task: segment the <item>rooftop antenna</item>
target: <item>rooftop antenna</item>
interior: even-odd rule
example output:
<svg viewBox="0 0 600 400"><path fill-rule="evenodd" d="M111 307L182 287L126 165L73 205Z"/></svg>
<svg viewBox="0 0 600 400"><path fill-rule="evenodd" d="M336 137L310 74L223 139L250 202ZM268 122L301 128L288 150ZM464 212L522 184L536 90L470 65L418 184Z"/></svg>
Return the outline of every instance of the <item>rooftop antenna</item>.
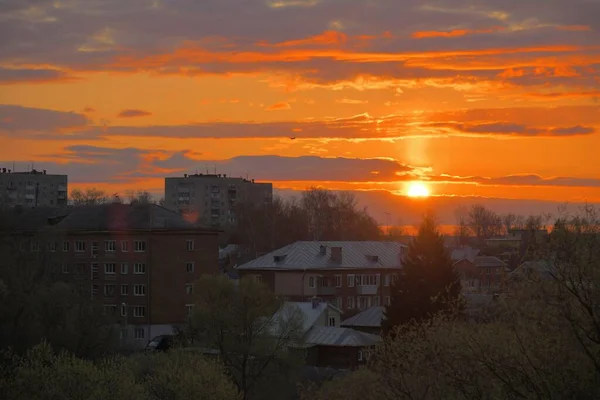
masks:
<svg viewBox="0 0 600 400"><path fill-rule="evenodd" d="M206 172L206 174L209 174L209 171L208 164L205 164Z"/></svg>
<svg viewBox="0 0 600 400"><path fill-rule="evenodd" d="M214 168L214 173L216 176L217 170L217 168L215 163Z"/></svg>

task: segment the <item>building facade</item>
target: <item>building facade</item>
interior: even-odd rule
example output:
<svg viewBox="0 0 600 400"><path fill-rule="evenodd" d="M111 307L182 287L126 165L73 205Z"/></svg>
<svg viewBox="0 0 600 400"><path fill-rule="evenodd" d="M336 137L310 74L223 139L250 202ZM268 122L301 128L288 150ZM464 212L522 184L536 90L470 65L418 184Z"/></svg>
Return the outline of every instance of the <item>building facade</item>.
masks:
<svg viewBox="0 0 600 400"><path fill-rule="evenodd" d="M10 207L19 206L27 208L42 207L58 207L67 205L68 181L67 175L59 175L49 174L45 171L38 171L34 169L28 172L15 172L3 167L0 170L0 205L6 205Z"/></svg>
<svg viewBox="0 0 600 400"><path fill-rule="evenodd" d="M73 284L77 290L103 306L105 313L112 315L119 326L122 343L133 346L143 346L154 336L172 333L174 327L184 324L194 305L194 284L202 274L218 274L218 231L193 228L179 215L156 205L138 205L109 204L93 206L84 206L67 209L62 217L53 216L51 225L42 230L32 242L21 248L25 251L45 251L57 278Z"/></svg>
<svg viewBox="0 0 600 400"><path fill-rule="evenodd" d="M258 183L248 179L228 177L220 174L195 174L182 177L171 177L165 178L165 208L184 214L191 215L205 226L220 226L233 225L237 223L237 219L235 211L236 205L242 202L249 202L256 204L270 203L272 199L272 183Z"/></svg>
<svg viewBox="0 0 600 400"><path fill-rule="evenodd" d="M341 242L297 242L260 257L236 268L241 278L248 277L265 283L275 293L291 301L303 301L317 297L348 313L353 313L374 306L390 304L390 286L396 278L401 267L405 246L396 242Z"/></svg>

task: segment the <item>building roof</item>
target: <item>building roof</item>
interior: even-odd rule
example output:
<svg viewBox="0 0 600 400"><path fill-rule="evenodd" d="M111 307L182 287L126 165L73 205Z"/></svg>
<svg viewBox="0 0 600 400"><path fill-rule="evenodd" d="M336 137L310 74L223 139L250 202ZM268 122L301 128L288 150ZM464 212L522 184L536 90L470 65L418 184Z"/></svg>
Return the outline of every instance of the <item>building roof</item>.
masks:
<svg viewBox="0 0 600 400"><path fill-rule="evenodd" d="M12 232L19 231L33 231L43 229L55 223L58 223L70 213L70 209L66 208L44 207L35 207L37 208L18 209L12 209L3 211L0 215L0 231L8 231Z"/></svg>
<svg viewBox="0 0 600 400"><path fill-rule="evenodd" d="M343 321L340 325L343 327L359 327L380 328L382 320L384 317L384 311L385 307L381 306L374 306L367 309Z"/></svg>
<svg viewBox="0 0 600 400"><path fill-rule="evenodd" d="M458 261L464 259L466 259L470 261L474 261L474 258L479 254L480 250L479 249L471 248L473 247L463 246L465 247L461 247L453 249L451 253L451 259L454 261Z"/></svg>
<svg viewBox="0 0 600 400"><path fill-rule="evenodd" d="M324 242L314 241L299 241L286 246L237 267L238 270L254 270L269 269L273 270L336 269L371 268L400 268L401 264L400 259L406 246L397 242L373 241L328 241ZM335 261L331 256L331 249L336 247L341 248L341 261ZM321 246L325 246L325 254L321 254Z"/></svg>
<svg viewBox="0 0 600 400"><path fill-rule="evenodd" d="M480 268L487 267L485 268L494 267L508 267L506 266L508 265L498 258L494 256L476 256L478 257L474 257L474 262L477 267Z"/></svg>
<svg viewBox="0 0 600 400"><path fill-rule="evenodd" d="M545 279L550 279L558 274L556 266L551 262L547 260L540 260L536 261L528 261L523 263L518 267L510 273L509 279L517 279L524 276L528 275L532 273L536 273L540 278Z"/></svg>
<svg viewBox="0 0 600 400"><path fill-rule="evenodd" d="M107 204L72 207L69 215L56 225L56 229L70 231L108 231L131 230L164 229L193 229L194 225L186 220L179 214L157 205L151 204L124 204L113 203Z"/></svg>
<svg viewBox="0 0 600 400"><path fill-rule="evenodd" d="M285 320L295 312L298 311L303 315L303 328L302 332L305 333L309 331L328 307L341 313L341 311L330 304L325 302L320 302L314 308L312 302L285 302L281 308L274 314L274 319L282 318Z"/></svg>
<svg viewBox="0 0 600 400"><path fill-rule="evenodd" d="M313 326L304 338L305 345L320 346L358 347L364 347L373 346L381 341L381 337L349 328L337 327Z"/></svg>

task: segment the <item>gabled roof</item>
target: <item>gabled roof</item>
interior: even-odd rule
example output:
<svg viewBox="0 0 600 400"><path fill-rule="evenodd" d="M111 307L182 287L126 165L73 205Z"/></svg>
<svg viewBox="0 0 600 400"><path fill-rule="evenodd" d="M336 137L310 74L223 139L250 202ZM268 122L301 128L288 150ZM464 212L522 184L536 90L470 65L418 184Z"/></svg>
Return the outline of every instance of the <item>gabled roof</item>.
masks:
<svg viewBox="0 0 600 400"><path fill-rule="evenodd" d="M487 267L485 268L494 267L508 267L506 266L508 265L498 258L494 256L478 256L474 258L474 262L477 267L480 268Z"/></svg>
<svg viewBox="0 0 600 400"><path fill-rule="evenodd" d="M381 337L375 335L362 332L350 328L334 327L314 326L304 338L305 345L322 346L356 347L364 347L373 346L381 341Z"/></svg>
<svg viewBox="0 0 600 400"><path fill-rule="evenodd" d="M343 321L340 325L343 327L359 327L380 328L382 320L384 317L384 311L385 307L381 306L374 306L367 309Z"/></svg>
<svg viewBox="0 0 600 400"><path fill-rule="evenodd" d="M340 310L328 303L324 302L319 303L313 308L312 302L285 302L281 308L274 314L274 319L283 318L281 319L286 320L298 310L303 316L303 328L302 332L305 333L311 329L322 314L329 308L341 313L341 310Z"/></svg>
<svg viewBox="0 0 600 400"><path fill-rule="evenodd" d="M479 254L480 251L481 250L466 246L465 247L461 247L453 249L451 253L451 259L454 261L458 261L464 259L471 261L473 261L475 257Z"/></svg>
<svg viewBox="0 0 600 400"><path fill-rule="evenodd" d="M286 246L237 267L238 270L269 270L340 269L367 268L400 268L400 261L403 250L406 246L397 242L373 241L328 241L324 242L314 241L299 241ZM341 261L336 261L331 258L331 250L335 247L340 247L342 251ZM325 246L325 254L321 254L321 246Z"/></svg>
<svg viewBox="0 0 600 400"><path fill-rule="evenodd" d="M513 271L510 274L510 278L513 279L521 277L526 276L532 273L536 273L540 278L545 279L552 279L552 277L557 275L558 273L556 266L552 262L545 260L541 260L537 261L528 261L523 263Z"/></svg>

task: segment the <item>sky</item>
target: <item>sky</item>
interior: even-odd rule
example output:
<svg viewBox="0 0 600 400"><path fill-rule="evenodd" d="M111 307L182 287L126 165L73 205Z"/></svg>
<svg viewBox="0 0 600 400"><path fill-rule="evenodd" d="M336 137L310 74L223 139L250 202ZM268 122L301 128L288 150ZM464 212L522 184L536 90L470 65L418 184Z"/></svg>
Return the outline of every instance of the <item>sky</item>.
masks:
<svg viewBox="0 0 600 400"><path fill-rule="evenodd" d="M69 175L70 188L98 187L112 193L143 189L161 196L165 177L208 171L272 182L279 193L286 195L312 186L355 191L361 202L377 214L403 218L403 210L442 204L447 215L456 204L481 202L517 212L556 208L557 203L600 203L600 0L223 0L1 0L0 15L0 166L24 170L31 166ZM428 199L405 198L413 182L422 182L431 195Z"/></svg>

